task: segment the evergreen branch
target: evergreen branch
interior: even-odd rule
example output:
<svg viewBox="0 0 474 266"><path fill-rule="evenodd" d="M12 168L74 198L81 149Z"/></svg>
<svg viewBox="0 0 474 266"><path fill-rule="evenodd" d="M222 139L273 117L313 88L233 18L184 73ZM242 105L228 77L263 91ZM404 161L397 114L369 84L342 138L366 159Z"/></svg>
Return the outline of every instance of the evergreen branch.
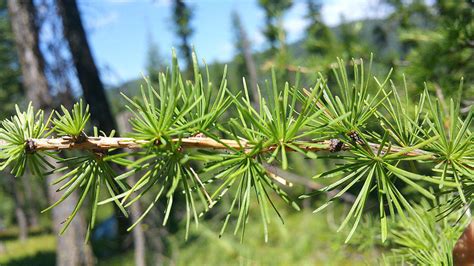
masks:
<svg viewBox="0 0 474 266"><path fill-rule="evenodd" d="M178 198L185 198L187 237L192 216L197 224L200 216L214 206L225 196L231 196L231 203L220 233L225 232L231 218L235 216L234 234L240 231L243 236L253 203L258 203L266 241L268 236L271 210L282 218L274 202L274 195L298 211L300 206L279 185L289 185L291 178L284 178L267 168L271 163L285 170L295 161L286 153L295 152L308 159L332 159L336 164L335 168L320 172L312 178L330 178L327 185L299 198L328 193L330 199L314 211L319 212L350 191L355 193L351 201L352 207L340 227L352 227L346 241L354 234L371 195L377 194L383 242L388 237L388 217L403 216L414 213L413 205L406 197L405 186L428 199L436 199L436 193L448 193L453 197L442 213L449 213L469 204L474 200L472 171L474 154L471 126L474 119L474 107L463 120L459 112L459 100L451 100L447 111L436 101L431 100L427 91L423 92L412 110L405 84L405 98L401 97L389 79L390 73L380 82L371 75L371 59L367 69L361 60L353 63L353 73L349 77L344 61L339 60L331 83L320 74L313 87L306 89L300 88L298 75L294 84L277 82L276 72L272 70L271 81L256 89L258 104L252 103L245 82L242 93L232 94L227 86L226 69L217 90L213 87L206 68L207 83L203 79L194 55L194 82L182 78L174 52L171 69L159 75L156 90L149 81L141 90L141 96L127 98L131 130L129 137L113 137L113 132L108 136L94 128L94 135L89 137L85 134L89 117L88 107L79 102L70 110L63 108L54 119L44 119L43 111L34 112L31 104L24 113L17 108L16 115L1 122L0 133L0 171L11 166L14 176L22 176L26 168L39 177L51 166L45 156L58 159L54 151L78 150L87 151L82 155L59 160L67 166L50 172L67 172L52 184L62 183L58 191L64 191L62 198L49 209L59 204L75 190L82 191L80 200L66 222L65 229L87 198L91 198L92 207L89 229L93 228L98 206L112 201L126 214L127 208L146 194L154 194L147 208L131 228L138 224L156 204L166 204L163 225L167 222ZM431 172L426 174L417 169L418 163L430 163ZM113 171L112 164L127 166L128 172L118 174ZM140 176L134 184L126 184L123 180L133 175ZM129 150L122 153L107 154L107 151L116 149ZM107 188L108 199L101 198L99 192ZM194 171L194 163L203 165L202 169ZM134 153L135 160L126 159Z"/></svg>
<svg viewBox="0 0 474 266"><path fill-rule="evenodd" d="M49 150L55 151L60 150L87 150L94 151L98 150L125 149L140 149L149 144L160 145L160 141L151 142L153 141L122 137L86 137L78 142L74 138L67 136L57 138L49 138L29 139L25 142L28 152L42 151ZM181 148L213 149L218 150L238 150L251 151L256 146L244 140L237 141L229 139L219 139L219 141L208 137L189 137L185 138L174 138L171 142L180 143ZM389 148L377 143L366 143L376 153L379 149L385 154L395 154L399 153L408 156L429 156L423 159L436 159L435 155L425 150L401 147L397 146L392 146ZM326 140L322 141L306 142L303 143L295 142L293 146L305 151L333 151L331 140ZM267 153L272 152L279 147L277 145L272 145L260 150L261 153ZM352 146L343 143L339 150L350 150ZM299 151L291 147L285 146L286 151ZM4 140L0 140L0 148L8 143Z"/></svg>

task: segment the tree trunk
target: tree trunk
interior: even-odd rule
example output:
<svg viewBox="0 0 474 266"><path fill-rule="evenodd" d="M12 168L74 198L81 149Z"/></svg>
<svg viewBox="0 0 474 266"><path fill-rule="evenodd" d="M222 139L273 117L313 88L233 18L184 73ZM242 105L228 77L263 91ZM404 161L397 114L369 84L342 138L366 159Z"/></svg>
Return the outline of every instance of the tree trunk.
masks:
<svg viewBox="0 0 474 266"><path fill-rule="evenodd" d="M133 230L134 255L135 262L135 266L146 266L146 240L145 236L144 231L141 224L138 224ZM137 221L142 213L141 202L139 200L130 206L131 212L131 222L134 223ZM118 116L119 129L123 131L130 131L131 127L127 120L131 117L129 113L125 113ZM130 178L130 184L136 184L137 180L136 176L132 175Z"/></svg>
<svg viewBox="0 0 474 266"><path fill-rule="evenodd" d="M465 266L470 266L474 265L474 220L472 220L458 240L453 250L453 255L454 265Z"/></svg>
<svg viewBox="0 0 474 266"><path fill-rule="evenodd" d="M35 12L32 0L17 1L13 0L8 0L8 7L10 15L12 30L15 36L15 39L20 61L24 85L26 89L26 94L28 99L33 99L36 105L40 108L48 108L51 106L52 100L49 94L46 79L42 71L44 68L44 64L39 50L38 41L38 30L35 21Z"/></svg>
<svg viewBox="0 0 474 266"><path fill-rule="evenodd" d="M36 108L43 108L47 113L51 112L51 107L52 99L49 93L48 84L44 72L44 59L39 49L38 30L35 21L36 14L34 5L32 0L24 0L20 1L12 0L8 0L8 6L11 20L12 28L15 38L22 71L23 82L25 86L28 99L32 101ZM89 246L83 244L85 233L85 224L79 214L72 223L69 228L62 236L57 238L57 251L56 264L60 266L88 264L92 261L92 253ZM70 213L77 199L77 194L73 193L67 200L56 207L52 211L53 228L55 233L59 233L61 223ZM52 203L58 200L60 196L52 186L48 186L48 199ZM57 177L54 173L47 178L48 184Z"/></svg>
<svg viewBox="0 0 474 266"><path fill-rule="evenodd" d="M108 133L112 130L116 129L116 124L112 114L108 103L103 85L100 79L99 72L97 68L89 46L84 28L81 19L76 0L58 0L56 3L59 15L61 16L63 27L64 35L68 43L72 57L82 89L84 99L90 105L91 118L92 122L101 130Z"/></svg>
<svg viewBox="0 0 474 266"><path fill-rule="evenodd" d="M83 92L83 97L90 107L91 119L93 123L101 130L108 133L117 128L115 121L108 103L103 85L100 79L99 72L94 61L83 26L76 0L57 0L56 4L62 21L64 34L69 46L71 54ZM125 239L127 235L127 229L129 222L127 218L123 216L119 209L115 206L115 212L118 223L118 243L121 243L120 248L125 248Z"/></svg>
<svg viewBox="0 0 474 266"><path fill-rule="evenodd" d="M27 215L28 225L30 228L34 228L39 226L38 211L37 199L39 195L37 195L33 194L30 181L29 180L25 178L21 178L21 181L23 186L23 190L25 194L25 199L27 203L28 201L28 205L26 209Z"/></svg>
<svg viewBox="0 0 474 266"><path fill-rule="evenodd" d="M144 232L141 224L138 224L133 230L134 252L135 266L146 266L146 241ZM136 202L130 206L131 210L131 216L132 222L136 222L142 213L142 209L139 202ZM131 182L136 182L135 176L132 176Z"/></svg>
<svg viewBox="0 0 474 266"><path fill-rule="evenodd" d="M9 180L11 183L12 194L15 206L15 214L17 223L19 230L19 232L18 237L19 241L24 242L27 240L28 234L28 226L26 216L24 209L24 200L17 184L18 180L15 180L13 176L8 176Z"/></svg>
<svg viewBox="0 0 474 266"><path fill-rule="evenodd" d="M258 109L259 103L257 85L258 82L256 65L253 57L251 48L250 43L248 39L247 34L242 24L241 24L239 28L241 39L242 37L242 48L246 66L249 76L250 87L252 91L252 101L254 102L254 106Z"/></svg>

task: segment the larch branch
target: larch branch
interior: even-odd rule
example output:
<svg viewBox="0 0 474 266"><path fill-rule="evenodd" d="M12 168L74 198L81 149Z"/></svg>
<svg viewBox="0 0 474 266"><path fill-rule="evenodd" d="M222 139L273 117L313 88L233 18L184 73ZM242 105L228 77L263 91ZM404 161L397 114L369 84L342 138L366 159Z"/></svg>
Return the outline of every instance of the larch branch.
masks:
<svg viewBox="0 0 474 266"><path fill-rule="evenodd" d="M80 141L74 139L66 136L67 137L50 138L30 139L24 142L30 152L46 150L96 150L125 149L139 149L146 145L151 144L151 141L122 137L87 137ZM238 141L229 139L221 139L218 141L208 137L187 137L185 138L174 138L172 141L180 144L182 148L193 148L223 150L251 150L256 146L245 140ZM292 144L302 150L315 152L320 151L331 151L331 140L323 140L325 141L303 142L293 142ZM420 149L416 149L403 154L407 156L412 156L431 155L435 158L432 153ZM397 146L392 146L388 149L382 146L382 153L395 153L403 151L405 148ZM262 148L261 152L272 152L278 147L276 144ZM376 153L379 149L381 144L371 143L366 144ZM346 144L341 146L341 150L349 150L351 147ZM3 140L0 140L0 147L9 144ZM287 151L294 151L291 147L285 147Z"/></svg>

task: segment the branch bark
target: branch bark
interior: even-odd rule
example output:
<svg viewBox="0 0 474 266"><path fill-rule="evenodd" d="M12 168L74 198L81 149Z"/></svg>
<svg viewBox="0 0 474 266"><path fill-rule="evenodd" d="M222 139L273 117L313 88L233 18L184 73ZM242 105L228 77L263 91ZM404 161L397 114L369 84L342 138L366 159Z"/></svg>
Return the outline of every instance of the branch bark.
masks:
<svg viewBox="0 0 474 266"><path fill-rule="evenodd" d="M132 138L118 137L88 137L79 142L70 137L61 137L59 138L51 138L33 139L27 140L25 144L30 152L42 150L93 150L126 149L140 149L145 145L152 143L148 140L141 140ZM253 149L254 145L245 140L238 141L229 139L221 139L217 141L212 138L206 137L189 137L185 138L174 138L172 141L180 144L182 148L193 148L223 150L245 150L249 151ZM331 140L311 142L296 142L291 143L302 150L315 152L320 151L331 151ZM405 153L403 155L412 156L430 155L435 158L434 154L420 149L415 149ZM386 147L382 147L382 152L387 153L395 153L402 152L405 148L397 146L391 146L389 150ZM380 144L374 143L368 143L367 146L376 153L380 148ZM273 152L277 147L277 145L271 145L261 150L261 152ZM343 150L349 150L350 146L343 144L340 149ZM0 146L8 144L4 141L0 140ZM294 151L292 148L286 147L286 151ZM154 143L157 145L160 143Z"/></svg>
<svg viewBox="0 0 474 266"><path fill-rule="evenodd" d="M458 265L463 266L473 265L474 259L474 221L471 221L469 225L467 226L465 230L456 243L453 251L453 255L454 265Z"/></svg>

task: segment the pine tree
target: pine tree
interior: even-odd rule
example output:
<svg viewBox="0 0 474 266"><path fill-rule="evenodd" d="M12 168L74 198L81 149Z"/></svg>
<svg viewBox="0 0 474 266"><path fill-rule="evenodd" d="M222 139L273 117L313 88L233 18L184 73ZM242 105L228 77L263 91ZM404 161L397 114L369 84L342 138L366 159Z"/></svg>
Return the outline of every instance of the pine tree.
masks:
<svg viewBox="0 0 474 266"><path fill-rule="evenodd" d="M321 14L322 4L321 0L307 0L307 13L306 17L309 21L309 24L306 30L307 34L307 37L305 41L305 45L307 50L310 54L320 55L328 55L332 51L334 51L334 47L335 43L333 34L327 25L323 22Z"/></svg>
<svg viewBox="0 0 474 266"><path fill-rule="evenodd" d="M176 34L180 41L178 47L179 51L184 59L187 66L186 69L186 74L188 78L191 78L193 61L192 60L192 48L190 42L191 37L194 31L191 25L191 21L193 17L193 13L190 7L182 0L173 0L173 9L174 15L173 17L175 25L175 30Z"/></svg>
<svg viewBox="0 0 474 266"><path fill-rule="evenodd" d="M265 27L263 32L270 46L267 52L268 61L264 64L268 66L275 67L277 77L280 79L287 80L289 79L289 74L287 70L289 64L290 58L286 42L286 33L283 24L283 17L286 11L292 6L293 2L292 0L259 0L259 4L265 13Z"/></svg>
<svg viewBox="0 0 474 266"><path fill-rule="evenodd" d="M292 0L279 0L275 1L267 0L259 0L260 7L264 10L265 14L265 25L264 34L268 41L270 45L270 49L273 54L284 45L284 41L282 44L285 35L282 23L283 16L285 12L292 6Z"/></svg>

